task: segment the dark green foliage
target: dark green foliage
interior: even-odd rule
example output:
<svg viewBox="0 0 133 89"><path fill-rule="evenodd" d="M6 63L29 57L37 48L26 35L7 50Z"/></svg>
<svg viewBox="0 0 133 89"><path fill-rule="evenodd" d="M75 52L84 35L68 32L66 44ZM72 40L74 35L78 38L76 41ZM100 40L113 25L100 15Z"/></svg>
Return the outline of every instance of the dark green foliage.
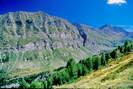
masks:
<svg viewBox="0 0 133 89"><path fill-rule="evenodd" d="M42 83L41 83L43 88L48 89L46 88L50 88L51 89L52 87L53 82L54 84L53 78L52 80L50 76L47 80L42 81Z"/></svg>
<svg viewBox="0 0 133 89"><path fill-rule="evenodd" d="M124 47L128 46L129 42L127 40L124 44Z"/></svg>
<svg viewBox="0 0 133 89"><path fill-rule="evenodd" d="M64 70L59 72L58 72L53 75L53 84L56 85L60 85L68 81L69 78L70 80L68 72Z"/></svg>
<svg viewBox="0 0 133 89"><path fill-rule="evenodd" d="M70 69L70 76L73 76L73 78L77 78L78 76L78 65L76 64L74 64L69 67Z"/></svg>
<svg viewBox="0 0 133 89"><path fill-rule="evenodd" d="M125 42L124 47L124 53L127 53L133 51L133 44L129 42Z"/></svg>
<svg viewBox="0 0 133 89"><path fill-rule="evenodd" d="M106 58L105 54L102 54L101 59L101 65L105 66L106 64Z"/></svg>
<svg viewBox="0 0 133 89"><path fill-rule="evenodd" d="M4 63L9 61L9 55L11 55L7 52L3 52L5 53L0 54L1 58L0 59L0 63Z"/></svg>
<svg viewBox="0 0 133 89"><path fill-rule="evenodd" d="M30 88L44 88L43 85L43 83L41 82L32 82L30 86Z"/></svg>
<svg viewBox="0 0 133 89"><path fill-rule="evenodd" d="M124 53L124 48L120 46L118 46L118 51L119 49L120 53Z"/></svg>
<svg viewBox="0 0 133 89"><path fill-rule="evenodd" d="M43 88L47 89L49 86L48 87L48 82L46 80L42 82L43 86Z"/></svg>
<svg viewBox="0 0 133 89"><path fill-rule="evenodd" d="M80 63L86 66L89 71L91 71L93 68L92 62L92 58L88 58L85 60L81 60Z"/></svg>
<svg viewBox="0 0 133 89"><path fill-rule="evenodd" d="M70 59L67 63L67 67L72 66L76 63L74 60L75 59Z"/></svg>
<svg viewBox="0 0 133 89"><path fill-rule="evenodd" d="M30 88L30 84L29 84L23 79L22 80L21 79L19 83L20 83L19 89L20 88Z"/></svg>
<svg viewBox="0 0 133 89"><path fill-rule="evenodd" d="M7 77L7 75L6 70L2 69L0 69L0 79L1 77L0 82L1 80L2 79L3 79Z"/></svg>
<svg viewBox="0 0 133 89"><path fill-rule="evenodd" d="M110 58L111 60L111 57L109 53L105 54L105 56L106 63L107 65Z"/></svg>
<svg viewBox="0 0 133 89"><path fill-rule="evenodd" d="M111 57L115 59L118 58L117 50L113 50L110 55Z"/></svg>
<svg viewBox="0 0 133 89"><path fill-rule="evenodd" d="M81 76L83 76L87 74L93 70L97 70L101 67L99 66L103 66L107 65L110 60L115 59L123 55L120 54L127 53L133 51L133 44L128 42L127 42L122 46L120 46L116 49L109 53L103 54L96 56L90 57L92 58L87 58L86 60L82 60L78 63L75 62L74 59L70 59L67 63L66 67L63 67L57 70L45 80L41 82L35 82L31 83L31 88L52 88L53 85L62 85L62 84L70 82L76 79Z"/></svg>
<svg viewBox="0 0 133 89"><path fill-rule="evenodd" d="M85 61L87 62L86 65L89 71L91 71L93 68L92 60L93 59L89 58Z"/></svg>
<svg viewBox="0 0 133 89"><path fill-rule="evenodd" d="M63 69L59 71L57 71L46 80L43 82L44 88L52 88L52 85L61 85L65 83L70 82L72 79L72 81L83 75L87 74L89 71L87 67L87 66L84 65L80 63L76 63L73 59L70 59L67 64L66 68Z"/></svg>
<svg viewBox="0 0 133 89"><path fill-rule="evenodd" d="M82 75L87 75L85 74L89 73L89 71L87 67L83 65L82 68Z"/></svg>
<svg viewBox="0 0 133 89"><path fill-rule="evenodd" d="M53 77L51 75L47 80L47 88L52 88L53 82Z"/></svg>
<svg viewBox="0 0 133 89"><path fill-rule="evenodd" d="M77 64L78 70L78 77L84 75L85 74L84 69L84 65L79 63Z"/></svg>
<svg viewBox="0 0 133 89"><path fill-rule="evenodd" d="M98 56L95 56L93 57L92 58L93 69L95 70L98 70L100 66L101 62L100 57Z"/></svg>

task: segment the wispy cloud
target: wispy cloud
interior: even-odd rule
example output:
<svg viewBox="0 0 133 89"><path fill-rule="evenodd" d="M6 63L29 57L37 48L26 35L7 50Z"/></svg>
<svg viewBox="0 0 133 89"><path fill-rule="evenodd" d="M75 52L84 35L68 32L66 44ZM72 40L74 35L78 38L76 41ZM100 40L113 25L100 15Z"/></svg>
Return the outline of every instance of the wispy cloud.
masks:
<svg viewBox="0 0 133 89"><path fill-rule="evenodd" d="M128 2L125 0L108 0L107 3L110 4L126 4Z"/></svg>

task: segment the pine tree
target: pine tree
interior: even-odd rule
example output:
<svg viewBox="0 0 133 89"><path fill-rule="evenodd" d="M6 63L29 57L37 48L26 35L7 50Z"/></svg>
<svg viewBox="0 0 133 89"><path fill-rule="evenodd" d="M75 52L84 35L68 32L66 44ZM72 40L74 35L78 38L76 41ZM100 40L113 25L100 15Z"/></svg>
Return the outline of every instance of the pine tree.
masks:
<svg viewBox="0 0 133 89"><path fill-rule="evenodd" d="M109 53L105 54L106 65L107 64L108 64L109 59L111 59L110 53Z"/></svg>
<svg viewBox="0 0 133 89"><path fill-rule="evenodd" d="M30 88L30 84L28 83L23 79L21 79L19 83L20 83L20 84L19 88Z"/></svg>
<svg viewBox="0 0 133 89"><path fill-rule="evenodd" d="M99 57L100 56L96 56L92 58L93 64L93 68L94 70L98 70L100 66L101 63L99 62L101 61Z"/></svg>
<svg viewBox="0 0 133 89"><path fill-rule="evenodd" d="M118 56L117 50L113 50L110 55L111 57L115 59L119 57Z"/></svg>
<svg viewBox="0 0 133 89"><path fill-rule="evenodd" d="M101 65L105 66L106 64L106 59L105 54L102 54L101 59Z"/></svg>
<svg viewBox="0 0 133 89"><path fill-rule="evenodd" d="M47 84L48 88L52 88L53 82L53 77L51 75L47 80Z"/></svg>
<svg viewBox="0 0 133 89"><path fill-rule="evenodd" d="M79 63L77 64L78 68L78 77L83 75L83 64Z"/></svg>
<svg viewBox="0 0 133 89"><path fill-rule="evenodd" d="M92 58L87 58L89 59L86 59L85 63L89 71L91 71L93 69Z"/></svg>
<svg viewBox="0 0 133 89"><path fill-rule="evenodd" d="M72 64L74 65L70 67L71 73L70 75L74 78L77 78L78 76L78 68L77 64Z"/></svg>
<svg viewBox="0 0 133 89"><path fill-rule="evenodd" d="M48 84L46 80L44 82L43 80L43 85L44 89L47 89L48 88Z"/></svg>
<svg viewBox="0 0 133 89"><path fill-rule="evenodd" d="M76 63L74 59L70 59L67 63L67 67L72 66Z"/></svg>
<svg viewBox="0 0 133 89"><path fill-rule="evenodd" d="M88 73L88 69L84 64L83 67L82 74L83 76L86 75Z"/></svg>

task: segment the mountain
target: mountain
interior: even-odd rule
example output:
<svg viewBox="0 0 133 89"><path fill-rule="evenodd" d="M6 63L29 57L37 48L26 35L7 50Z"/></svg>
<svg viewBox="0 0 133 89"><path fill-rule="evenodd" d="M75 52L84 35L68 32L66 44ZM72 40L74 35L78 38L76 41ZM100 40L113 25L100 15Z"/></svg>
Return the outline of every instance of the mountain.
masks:
<svg viewBox="0 0 133 89"><path fill-rule="evenodd" d="M68 21L62 18L54 16L48 15L47 13L39 12L24 12L20 11L22 12L11 12L0 16L0 51L1 59L0 57L1 62L0 66L2 73L6 73L10 77L14 77L28 75L44 71L49 71L66 65L66 62L71 58L75 59L77 61L86 58L90 56L99 54L103 52L110 51L116 47L117 45L121 45L126 40L132 40L133 38L133 34L124 30L123 28L113 26L105 25L98 29L95 29L89 26L82 24L75 24Z"/></svg>
<svg viewBox="0 0 133 89"><path fill-rule="evenodd" d="M129 32L133 32L133 26L128 26L124 25L120 26L122 25L118 26L121 27L125 29L125 30Z"/></svg>

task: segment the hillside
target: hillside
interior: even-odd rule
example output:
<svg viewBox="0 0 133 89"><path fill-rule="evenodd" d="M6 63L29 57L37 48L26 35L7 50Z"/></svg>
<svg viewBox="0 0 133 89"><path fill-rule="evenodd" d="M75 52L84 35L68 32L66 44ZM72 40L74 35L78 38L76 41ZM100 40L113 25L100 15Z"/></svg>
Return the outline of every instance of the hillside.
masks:
<svg viewBox="0 0 133 89"><path fill-rule="evenodd" d="M117 48L110 52L92 56L92 57L87 58L78 62L77 62L73 59L69 59L69 60L66 65L66 66L58 68L53 71L48 71L40 73L41 74L30 75L26 77L22 76L22 74L17 78L10 79L10 77L7 81L1 74L1 81L0 86L4 88L13 88L11 87L20 88L52 88L56 86L66 87L73 88L73 87L75 88L79 86L80 87L84 86L86 83L88 86L88 81L92 81L96 80L96 82L95 86L97 83L97 82L101 82L103 83L109 80L114 80L122 77L119 77L120 74L125 72L125 69L131 68L132 70L133 58L133 42L126 41L123 46L118 46ZM128 74L127 82L128 81L132 80L132 72ZM78 83L75 83L80 85L73 85L74 82L78 81L79 79L79 83ZM99 81L95 79L102 77L103 78ZM89 76L85 77L80 77L88 75L89 73ZM108 88L112 88L114 86L109 86ZM89 82L89 84L93 83L95 83L95 82ZM123 82L123 80L118 81L121 82ZM71 85L65 85L63 84L69 84ZM122 87L123 89L123 85L118 87ZM116 85L120 85L117 83L116 83ZM23 71L20 72L24 73ZM31 73L31 71L28 72ZM63 85L64 85L65 86L60 86ZM129 86L127 86L127 87L131 87ZM81 84L78 84L80 83L81 82ZM25 74L27 74L26 72ZM69 83L73 83L71 84ZM87 85L86 87L88 87ZM103 87L105 88L105 86ZM107 85L106 87L107 89ZM125 79L124 80L125 82ZM106 83L105 84L106 86ZM132 84L131 86L132 87Z"/></svg>
<svg viewBox="0 0 133 89"><path fill-rule="evenodd" d="M95 29L89 26L81 24L74 24L62 18L54 16L52 16L46 13L40 12L25 12L21 11L19 12L11 12L0 16L0 57L1 55L0 62L0 74L5 75L6 75L6 78L23 76L26 75L38 73L44 71L51 71L58 68L66 65L67 61L71 58L75 59L77 62L83 59L90 57L90 56L99 54L103 52L110 51L117 47L118 45L122 45L125 41L126 40L132 40L133 38L133 34L130 33L121 28L108 25L105 25L104 27L97 29Z"/></svg>
<svg viewBox="0 0 133 89"><path fill-rule="evenodd" d="M130 53L130 54L121 58L120 59L120 60L113 61L109 63L110 65L106 68L101 69L93 73L86 76L80 77L77 81L76 83L68 84L57 87L55 88L81 88L98 89L132 89L133 87L133 53Z"/></svg>

